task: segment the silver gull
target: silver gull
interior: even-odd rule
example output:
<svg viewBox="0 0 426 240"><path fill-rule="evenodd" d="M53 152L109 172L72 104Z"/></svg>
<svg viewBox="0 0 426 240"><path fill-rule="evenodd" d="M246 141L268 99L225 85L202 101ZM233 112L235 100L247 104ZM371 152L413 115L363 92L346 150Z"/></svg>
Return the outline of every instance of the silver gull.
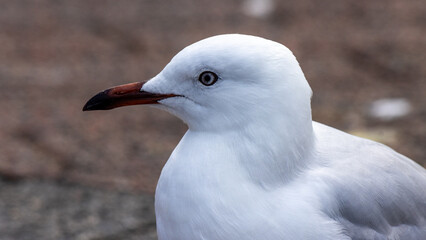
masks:
<svg viewBox="0 0 426 240"><path fill-rule="evenodd" d="M163 169L156 189L155 202L158 236L160 240L179 239L183 240L198 239L264 239L268 240L287 239L334 239L404 239L415 240L426 239L426 170L408 158L379 143L353 136L319 123L312 121L310 103L312 92L296 59L290 50L281 44L258 37L235 34L229 34L208 38L191 45L179 52L163 70L149 81L118 86L104 91L95 96L85 105L84 110L102 110L134 104L148 104L169 111L184 121L189 129L173 152Z"/></svg>

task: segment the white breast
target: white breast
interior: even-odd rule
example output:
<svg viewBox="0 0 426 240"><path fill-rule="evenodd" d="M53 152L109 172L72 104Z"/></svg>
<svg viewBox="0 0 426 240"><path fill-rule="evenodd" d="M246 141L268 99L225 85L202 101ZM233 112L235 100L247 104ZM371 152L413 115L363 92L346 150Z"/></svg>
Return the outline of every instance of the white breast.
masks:
<svg viewBox="0 0 426 240"><path fill-rule="evenodd" d="M249 176L239 164L238 157L230 144L219 135L210 135L188 132L176 148L163 170L156 190L156 210L158 235L160 240L181 239L305 239L336 239L340 230L334 222L326 220L317 209L317 205L312 189L305 189L307 185L297 181L288 186L275 189L265 189L250 180Z"/></svg>

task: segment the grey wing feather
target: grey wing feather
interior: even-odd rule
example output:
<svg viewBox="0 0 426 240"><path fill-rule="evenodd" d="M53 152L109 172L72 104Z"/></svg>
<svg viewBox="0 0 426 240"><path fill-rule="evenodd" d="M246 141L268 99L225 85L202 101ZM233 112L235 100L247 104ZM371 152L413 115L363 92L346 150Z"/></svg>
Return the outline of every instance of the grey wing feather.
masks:
<svg viewBox="0 0 426 240"><path fill-rule="evenodd" d="M336 200L336 211L327 214L342 226L345 234L354 240L384 239L407 240L426 240L426 170L415 162L384 145L371 141L359 138L341 132L334 135L336 139L325 139L328 145L321 148L325 151L333 149L334 152L332 158L337 160L330 161L328 167L334 172L324 179L332 187L332 191ZM351 151L346 148L339 148L346 140L356 144ZM331 131L329 128L321 131ZM322 127L317 125L317 129Z"/></svg>
<svg viewBox="0 0 426 240"><path fill-rule="evenodd" d="M370 169L352 175L355 179L351 179L351 174L346 175L344 180L341 183L335 182L336 191L335 192L339 205L339 214L335 219L344 227L346 234L354 240L369 239L408 239L412 240L417 239L426 239L426 170L415 163L391 150L380 146L380 151L387 151L392 159L389 165L381 163L374 164L370 164ZM383 161L380 158L374 161ZM372 156L378 155L372 153ZM355 169L356 172L361 170Z"/></svg>

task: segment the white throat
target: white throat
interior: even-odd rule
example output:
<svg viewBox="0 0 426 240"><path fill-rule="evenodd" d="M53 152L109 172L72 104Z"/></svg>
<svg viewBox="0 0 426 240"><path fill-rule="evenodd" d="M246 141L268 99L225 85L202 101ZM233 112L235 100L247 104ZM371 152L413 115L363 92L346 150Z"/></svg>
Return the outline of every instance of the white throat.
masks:
<svg viewBox="0 0 426 240"><path fill-rule="evenodd" d="M308 166L311 152L314 142L314 138L310 114L303 119L303 113L299 119L295 116L289 117L282 113L272 113L245 125L222 131L214 132L203 131L190 128L181 141L169 160L175 168L207 169L203 176L229 169L240 172L245 181L249 181L263 188L272 188L279 187L288 182L298 173ZM180 158L185 155L185 159Z"/></svg>

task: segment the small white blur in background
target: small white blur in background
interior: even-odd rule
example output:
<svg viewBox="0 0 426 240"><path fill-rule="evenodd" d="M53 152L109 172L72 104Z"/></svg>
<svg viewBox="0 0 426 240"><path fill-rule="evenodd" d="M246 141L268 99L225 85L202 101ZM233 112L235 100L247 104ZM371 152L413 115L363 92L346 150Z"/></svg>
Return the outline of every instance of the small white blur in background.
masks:
<svg viewBox="0 0 426 240"><path fill-rule="evenodd" d="M383 98L385 99L380 99L373 102L371 104L368 111L369 116L384 121L388 121L392 120L408 115L411 111L412 108L410 103L407 99L401 98Z"/></svg>
<svg viewBox="0 0 426 240"><path fill-rule="evenodd" d="M269 16L273 11L275 5L274 0L245 0L242 7L243 9L244 14L245 14L251 17L258 18L264 18Z"/></svg>

